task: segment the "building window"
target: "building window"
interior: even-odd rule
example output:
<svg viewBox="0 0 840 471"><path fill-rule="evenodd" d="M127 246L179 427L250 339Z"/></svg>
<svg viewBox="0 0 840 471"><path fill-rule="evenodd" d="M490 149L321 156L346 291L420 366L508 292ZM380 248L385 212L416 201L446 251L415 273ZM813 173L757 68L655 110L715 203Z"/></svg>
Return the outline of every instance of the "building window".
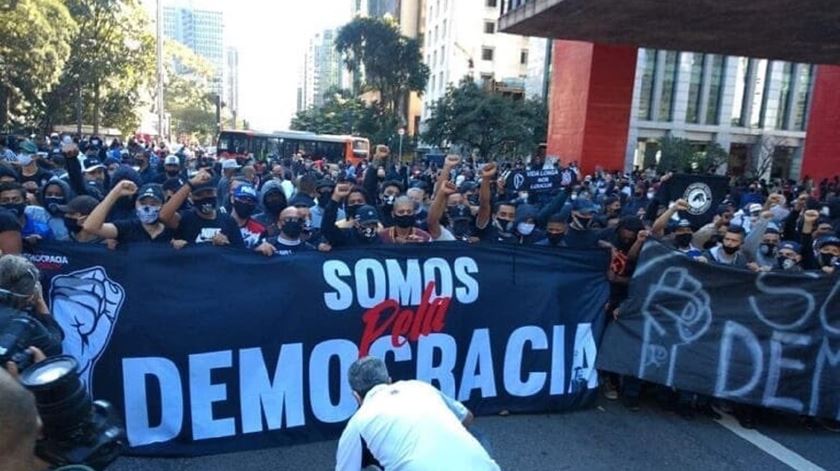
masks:
<svg viewBox="0 0 840 471"><path fill-rule="evenodd" d="M673 113L675 91L675 87L679 65L679 53L675 51L667 51L665 54L665 59L661 98L659 110L659 121L671 121Z"/></svg>
<svg viewBox="0 0 840 471"><path fill-rule="evenodd" d="M493 61L494 59L494 48L484 47L482 49L482 60L487 61Z"/></svg>
<svg viewBox="0 0 840 471"><path fill-rule="evenodd" d="M641 67L640 94L639 107L637 111L638 118L642 120L650 120L652 113L652 101L656 63L656 50L646 49L640 49L640 52L643 56Z"/></svg>
<svg viewBox="0 0 840 471"><path fill-rule="evenodd" d="M753 128L763 128L764 124L764 117L766 109L767 88L770 66L770 62L765 59L755 60L754 73L755 75L750 117L749 125Z"/></svg>
<svg viewBox="0 0 840 471"><path fill-rule="evenodd" d="M731 116L731 124L734 126L743 126L745 121L743 116L746 100L746 93L748 88L750 75L750 59L743 57L739 57L735 81L735 86L733 104L733 108Z"/></svg>
<svg viewBox="0 0 840 471"><path fill-rule="evenodd" d="M480 76L481 81L483 86L488 87L492 84L493 80L493 74L489 73L482 73Z"/></svg>
<svg viewBox="0 0 840 471"><path fill-rule="evenodd" d="M719 125L720 104L722 98L723 86L723 82L725 74L725 57L720 55L708 55L711 68L709 92L706 115L705 120L706 124Z"/></svg>
<svg viewBox="0 0 840 471"><path fill-rule="evenodd" d="M805 130L807 123L807 109L809 104L814 70L814 65L801 64L799 67L799 75L797 85L796 95L794 107L794 115L793 130Z"/></svg>
<svg viewBox="0 0 840 471"><path fill-rule="evenodd" d="M440 62L442 67L444 67L446 63L446 52L445 45L442 45L440 51Z"/></svg>
<svg viewBox="0 0 840 471"><path fill-rule="evenodd" d="M528 61L528 51L527 49L523 49L520 53L520 64L523 65L527 65Z"/></svg>
<svg viewBox="0 0 840 471"><path fill-rule="evenodd" d="M446 38L447 28L447 21L445 18L442 22L441 29L441 38L444 39Z"/></svg>
<svg viewBox="0 0 840 471"><path fill-rule="evenodd" d="M776 129L787 129L787 124L789 120L791 110L792 92L791 83L793 78L794 68L792 63L785 62L782 69L782 77L780 87L778 112L775 125Z"/></svg>
<svg viewBox="0 0 840 471"><path fill-rule="evenodd" d="M492 34L495 33L495 23L493 22L485 22L484 25L484 33L488 34Z"/></svg>
<svg viewBox="0 0 840 471"><path fill-rule="evenodd" d="M706 54L694 53L692 57L689 86L689 94L687 106L686 123L700 123L700 115L699 117L702 96L703 80L706 62Z"/></svg>
<svg viewBox="0 0 840 471"><path fill-rule="evenodd" d="M486 0L486 5L487 7L496 8L497 6L497 0Z"/></svg>

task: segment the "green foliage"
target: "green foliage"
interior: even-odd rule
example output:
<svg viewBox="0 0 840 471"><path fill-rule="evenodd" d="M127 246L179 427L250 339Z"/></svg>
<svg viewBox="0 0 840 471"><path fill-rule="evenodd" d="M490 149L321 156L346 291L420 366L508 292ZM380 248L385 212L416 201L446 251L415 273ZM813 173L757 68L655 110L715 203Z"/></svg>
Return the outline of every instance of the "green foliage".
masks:
<svg viewBox="0 0 840 471"><path fill-rule="evenodd" d="M491 159L495 159L501 156L520 156L530 154L539 143L544 142L547 131L547 108L543 102L536 100L517 100L488 92L480 87L468 77L462 81L457 88L450 86L444 96L436 102L431 111L431 116L425 123L427 129L422 137L424 141L442 147L448 144L454 144L478 151L480 156Z"/></svg>
<svg viewBox="0 0 840 471"><path fill-rule="evenodd" d="M674 137L669 134L660 141L661 155L656 167L659 172L703 172L714 171L728 160L729 154L717 143L713 142L707 145L704 151L699 150L690 140Z"/></svg>
<svg viewBox="0 0 840 471"><path fill-rule="evenodd" d="M180 43L168 40L164 46L164 60L166 79L164 90L165 109L169 112L172 120L172 131L179 136L187 135L201 142L208 142L217 131L215 104L215 97L211 89L211 83L213 76L213 69L211 64Z"/></svg>
<svg viewBox="0 0 840 471"><path fill-rule="evenodd" d="M0 81L0 129L9 125L28 126L33 124L33 117L42 106L42 98L58 81L65 63L71 51L70 41L77 31L77 25L63 3L58 0L0 0Z"/></svg>
<svg viewBox="0 0 840 471"><path fill-rule="evenodd" d="M139 124L139 117L136 113L142 90L146 88L154 76L154 38L150 32L148 17L136 0L66 0L66 5L79 27L71 42L72 52L64 68L59 85L45 98L44 128L55 123L76 122L76 97L82 93L82 120L95 126L114 127L126 132L136 129Z"/></svg>
<svg viewBox="0 0 840 471"><path fill-rule="evenodd" d="M353 97L351 91L336 89L332 89L325 93L324 102L322 106L298 112L293 118L290 126L292 130L308 131L320 134L343 134L356 135L368 138L371 142L380 143L390 143L399 124L399 120L396 114L377 103L366 105L361 99Z"/></svg>
<svg viewBox="0 0 840 471"><path fill-rule="evenodd" d="M335 43L336 50L343 55L346 67L356 77L354 85L356 93L363 90L379 92L380 101L387 110L395 112L399 111L403 100L407 93L411 91L422 93L428 81L429 69L422 61L419 43L415 40L402 35L395 24L376 18L363 17L355 19L341 28L337 35ZM358 83L363 75L365 84Z"/></svg>

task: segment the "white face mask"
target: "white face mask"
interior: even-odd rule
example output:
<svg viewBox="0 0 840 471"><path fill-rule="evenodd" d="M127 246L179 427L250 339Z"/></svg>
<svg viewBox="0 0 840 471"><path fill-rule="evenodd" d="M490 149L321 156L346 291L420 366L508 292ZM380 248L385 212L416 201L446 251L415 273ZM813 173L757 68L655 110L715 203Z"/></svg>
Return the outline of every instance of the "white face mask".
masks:
<svg viewBox="0 0 840 471"><path fill-rule="evenodd" d="M517 225L517 233L518 231L520 235L526 236L530 235L533 231L535 227L535 224L522 222Z"/></svg>
<svg viewBox="0 0 840 471"><path fill-rule="evenodd" d="M823 206L821 209L820 214L827 217L830 216L830 208L827 206Z"/></svg>
<svg viewBox="0 0 840 471"><path fill-rule="evenodd" d="M648 192L647 195L647 197L649 200L654 198L655 194L654 192Z"/></svg>
<svg viewBox="0 0 840 471"><path fill-rule="evenodd" d="M162 209L158 206L142 205L136 208L136 214L138 218L142 223L147 224L153 224L157 222L159 217L160 209Z"/></svg>

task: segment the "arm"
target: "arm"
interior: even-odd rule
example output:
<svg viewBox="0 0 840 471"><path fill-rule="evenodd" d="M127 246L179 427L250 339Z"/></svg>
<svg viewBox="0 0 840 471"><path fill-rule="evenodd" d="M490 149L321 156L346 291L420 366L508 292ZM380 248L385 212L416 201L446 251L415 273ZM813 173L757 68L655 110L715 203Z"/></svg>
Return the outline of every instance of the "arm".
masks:
<svg viewBox="0 0 840 471"><path fill-rule="evenodd" d="M802 265L804 269L809 270L819 269L818 261L815 259L813 251L813 235L814 225L820 214L815 210L809 210L805 212L803 219L804 219L800 241L802 253Z"/></svg>
<svg viewBox="0 0 840 471"><path fill-rule="evenodd" d="M118 228L113 223L104 223L113 206L120 197L133 195L137 190L136 184L128 180L123 180L109 192L107 196L99 203L85 220L83 224L83 228L86 232L94 234L107 239L116 239L119 233Z"/></svg>
<svg viewBox="0 0 840 471"><path fill-rule="evenodd" d="M339 183L334 189L332 197L325 208L321 224L321 232L325 239L332 245L339 245L344 242L344 234L336 225L338 206L341 201L348 196L352 188L351 184L345 183Z"/></svg>
<svg viewBox="0 0 840 471"><path fill-rule="evenodd" d="M540 211L537 217L537 224L542 227L545 226L547 219L552 215L560 211L564 206L568 196L565 190L561 189L559 193Z"/></svg>
<svg viewBox="0 0 840 471"><path fill-rule="evenodd" d="M678 200L675 205L665 210L654 222L651 230L652 234L658 237L663 237L669 221L674 214L683 209L687 209L687 203L683 200Z"/></svg>
<svg viewBox="0 0 840 471"><path fill-rule="evenodd" d="M434 239L438 239L441 234L440 220L444 213L444 210L446 206L446 200L450 194L456 193L457 189L453 182L445 181L438 189L435 194L433 202L429 210L427 218L427 223L429 232Z"/></svg>
<svg viewBox="0 0 840 471"><path fill-rule="evenodd" d="M741 250L751 262L755 260L758 249L762 241L768 225L773 214L768 212L762 213L761 217L755 224L745 239Z"/></svg>
<svg viewBox="0 0 840 471"><path fill-rule="evenodd" d="M343 431L339 440L336 452L336 471L361 471L363 453L362 446L362 439L355 426L353 421L351 420Z"/></svg>
<svg viewBox="0 0 840 471"><path fill-rule="evenodd" d="M702 249L712 236L713 237L717 232L718 228L716 223L714 224L708 224L700 229L694 233L692 240L692 245L698 249Z"/></svg>
<svg viewBox="0 0 840 471"><path fill-rule="evenodd" d="M208 172L202 170L184 185L171 197L169 201L164 204L160 212L159 219L168 227L172 229L177 229L180 222L180 217L178 211L187 199L191 191L193 186L202 184L210 181L211 177Z"/></svg>
<svg viewBox="0 0 840 471"><path fill-rule="evenodd" d="M375 205L377 200L378 190L377 172L380 167L379 159L374 159L374 162L366 169L363 180L363 187L365 191L368 204Z"/></svg>
<svg viewBox="0 0 840 471"><path fill-rule="evenodd" d="M70 186L77 195L84 195L88 194L86 190L81 170L81 165L78 159L78 147L74 144L72 144L67 146L63 149L66 160L66 168Z"/></svg>
<svg viewBox="0 0 840 471"><path fill-rule="evenodd" d="M495 182L494 177L496 173L496 163L489 163L482 169L481 182L479 193L479 211L476 220L476 228L481 229L486 228L489 222L492 211L491 203L491 185Z"/></svg>

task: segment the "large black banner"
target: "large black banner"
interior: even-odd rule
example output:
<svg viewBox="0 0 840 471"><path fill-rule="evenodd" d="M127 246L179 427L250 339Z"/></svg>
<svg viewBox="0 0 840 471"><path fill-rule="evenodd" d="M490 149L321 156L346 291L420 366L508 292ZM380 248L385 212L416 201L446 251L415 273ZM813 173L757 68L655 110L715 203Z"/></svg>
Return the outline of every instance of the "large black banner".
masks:
<svg viewBox="0 0 840 471"><path fill-rule="evenodd" d="M605 278L607 255L601 251L547 251L501 247L468 247L458 244L435 244L427 246L381 247L269 258L249 252L196 246L178 252L167 247L137 246L114 251L76 245L46 245L30 259L43 271L53 313L66 332L65 351L77 357L84 368L83 377L95 397L112 401L124 416L133 454L188 455L225 452L334 438L357 407L345 376L350 363L366 353L386 358L394 380L418 378L465 402L477 414L578 409L592 403L598 385L594 366L603 323L602 313L608 290Z"/></svg>
<svg viewBox="0 0 840 471"><path fill-rule="evenodd" d="M630 297L621 307L619 320L607 329L598 360L599 368L686 390L730 400L784 410L805 415L840 418L840 278L813 273L792 274L772 272L757 274L744 270L695 262L653 240L645 246L630 286Z"/></svg>
<svg viewBox="0 0 840 471"><path fill-rule="evenodd" d="M728 178L723 176L690 174L675 174L667 181L664 190L661 194L668 200L662 202L666 204L681 199L686 199L689 210L680 212L680 217L688 219L696 229L712 221L719 205L724 201L729 190Z"/></svg>

